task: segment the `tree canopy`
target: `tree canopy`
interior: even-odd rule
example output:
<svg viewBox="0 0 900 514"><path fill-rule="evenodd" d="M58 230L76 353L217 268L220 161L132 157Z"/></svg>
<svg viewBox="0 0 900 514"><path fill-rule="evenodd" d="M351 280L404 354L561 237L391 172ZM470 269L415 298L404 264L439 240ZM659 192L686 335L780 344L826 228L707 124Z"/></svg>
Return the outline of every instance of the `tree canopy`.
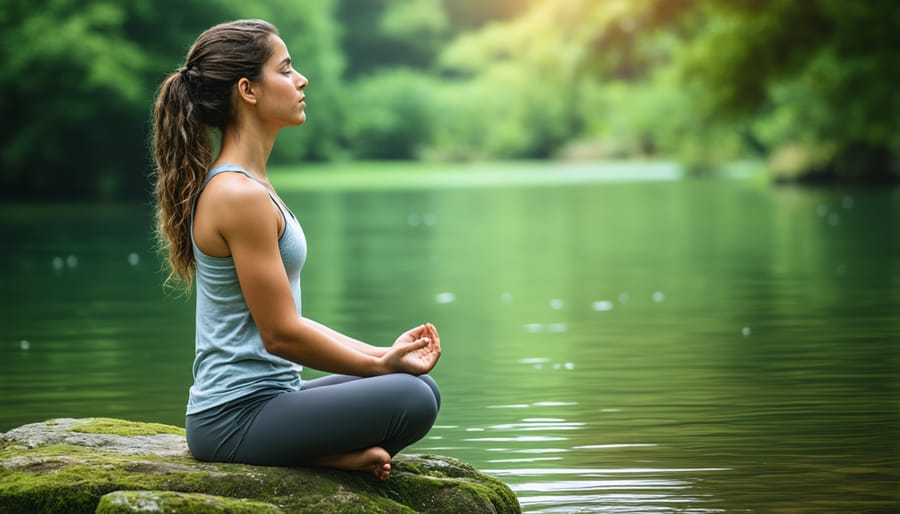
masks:
<svg viewBox="0 0 900 514"><path fill-rule="evenodd" d="M285 132L274 150L273 163L344 159L610 158L649 157L678 159L699 172L729 160L761 158L780 176L827 176L850 180L896 179L900 174L900 105L892 79L900 72L900 11L891 0L848 2L840 0L606 0L508 0L493 2L438 0L319 0L298 5L293 1L173 0L8 0L0 4L0 90L3 94L0 146L0 187L7 196L137 197L147 193L149 115L156 89L166 74L181 64L188 47L203 29L229 19L257 16L276 23L302 72L310 78L309 124Z"/></svg>

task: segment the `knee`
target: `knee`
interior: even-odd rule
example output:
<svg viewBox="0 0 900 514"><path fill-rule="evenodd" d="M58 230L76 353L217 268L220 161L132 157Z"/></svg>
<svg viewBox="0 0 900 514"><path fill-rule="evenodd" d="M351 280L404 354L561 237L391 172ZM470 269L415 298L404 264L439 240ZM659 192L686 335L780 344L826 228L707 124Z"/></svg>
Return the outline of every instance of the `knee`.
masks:
<svg viewBox="0 0 900 514"><path fill-rule="evenodd" d="M429 377L425 379L411 375L402 375L402 393L398 396L405 404L404 410L409 414L427 423L433 423L437 416L440 405L440 398L436 383Z"/></svg>
<svg viewBox="0 0 900 514"><path fill-rule="evenodd" d="M430 389L433 395L438 409L440 409L441 403L441 395L439 387L435 380L429 375L425 374L417 377L417 378L425 383Z"/></svg>

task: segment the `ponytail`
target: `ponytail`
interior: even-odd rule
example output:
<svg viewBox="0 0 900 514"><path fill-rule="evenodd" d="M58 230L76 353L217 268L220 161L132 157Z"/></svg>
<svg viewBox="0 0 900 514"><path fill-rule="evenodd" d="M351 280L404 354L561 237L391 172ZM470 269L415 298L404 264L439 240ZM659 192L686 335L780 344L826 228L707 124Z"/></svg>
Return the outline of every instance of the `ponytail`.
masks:
<svg viewBox="0 0 900 514"><path fill-rule="evenodd" d="M199 192L212 159L212 147L209 127L198 122L196 109L188 89L188 70L183 68L171 74L163 83L156 100L154 112L153 152L156 165L155 196L158 207L156 214L156 231L159 244L168 257L170 271L165 281L167 285L175 278L189 290L194 276L194 257L191 245L191 219L193 204Z"/></svg>

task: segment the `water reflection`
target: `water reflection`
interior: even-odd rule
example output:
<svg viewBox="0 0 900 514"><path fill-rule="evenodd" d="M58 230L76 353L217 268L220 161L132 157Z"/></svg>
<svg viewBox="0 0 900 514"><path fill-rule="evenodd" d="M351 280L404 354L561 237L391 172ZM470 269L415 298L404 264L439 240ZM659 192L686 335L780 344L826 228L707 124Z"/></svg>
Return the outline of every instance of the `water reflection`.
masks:
<svg viewBox="0 0 900 514"><path fill-rule="evenodd" d="M724 468L664 469L571 469L526 468L513 470L493 470L494 474L500 477L514 477L526 481L517 481L513 487L525 511L534 512L582 512L586 511L639 513L658 512L724 512L726 510L699 506L710 501L710 497L693 488L692 481L705 474L729 470Z"/></svg>
<svg viewBox="0 0 900 514"><path fill-rule="evenodd" d="M557 416L520 417L516 422L487 424L480 427L464 427L457 425L437 425L433 431L435 440L456 440L475 446L449 447L423 447L426 451L464 452L468 449L479 448L492 456L483 458L485 471L502 479L511 485L526 512L620 512L624 513L671 512L726 512L721 508L701 506L714 500L711 495L695 488L694 484L712 474L732 471L727 467L699 467L687 468L640 466L626 467L568 467L574 453L595 463L621 461L628 451L644 452L631 461L649 463L659 459L658 443L640 442L615 442L595 444L573 444L575 436L565 434L589 430L588 438L597 438L598 431L587 423ZM503 411L571 409L579 406L578 402L543 400L525 404L488 405L483 408ZM522 358L518 363L529 365L547 363L548 358ZM605 408L599 412L612 415L622 410ZM486 434L472 437L472 432ZM605 456L601 452L617 452Z"/></svg>
<svg viewBox="0 0 900 514"><path fill-rule="evenodd" d="M456 456L503 479L515 490L527 512L897 512L900 504L900 263L900 194L874 191L842 192L758 188L703 180L699 182L388 192L285 192L284 197L302 220L311 246L304 274L304 309L315 318L371 341L392 341L398 328L430 320L440 326L445 353L435 374L445 397L437 427L411 451ZM0 235L8 244L0 254L0 430L56 416L109 416L182 424L192 358L193 304L164 294L148 234L153 220L140 206L108 206L95 209L0 206Z"/></svg>

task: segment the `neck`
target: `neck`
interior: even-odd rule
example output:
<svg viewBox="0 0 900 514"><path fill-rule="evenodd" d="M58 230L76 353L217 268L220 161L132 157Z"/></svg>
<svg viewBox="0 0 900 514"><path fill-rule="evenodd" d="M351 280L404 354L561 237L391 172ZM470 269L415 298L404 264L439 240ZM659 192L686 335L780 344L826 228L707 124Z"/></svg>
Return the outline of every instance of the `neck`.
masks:
<svg viewBox="0 0 900 514"><path fill-rule="evenodd" d="M263 131L239 125L223 132L221 149L218 156L215 160L214 165L225 164L234 164L240 166L255 176L260 179L266 179L266 165L275 140L275 133L269 134Z"/></svg>

